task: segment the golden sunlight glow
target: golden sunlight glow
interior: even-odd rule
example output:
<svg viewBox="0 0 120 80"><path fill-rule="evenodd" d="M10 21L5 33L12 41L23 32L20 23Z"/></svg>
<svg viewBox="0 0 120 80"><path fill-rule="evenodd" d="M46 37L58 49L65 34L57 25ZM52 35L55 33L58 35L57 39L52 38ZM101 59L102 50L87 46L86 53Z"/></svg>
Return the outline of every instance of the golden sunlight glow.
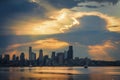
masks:
<svg viewBox="0 0 120 80"><path fill-rule="evenodd" d="M42 49L47 50L55 50L63 48L69 46L69 43L62 41L52 38L48 38L50 39L39 40L32 42L25 43L19 44L14 44L7 47L6 52L5 54L9 54L10 53L11 58L13 54L19 55L21 52L20 53L17 49L21 47L25 47L26 48L30 46L31 44L35 51L36 50ZM26 51L24 52L29 52L27 51ZM26 55L27 57L29 56L27 55ZM47 54L46 52L45 54ZM24 51L24 50L23 49L23 51Z"/></svg>
<svg viewBox="0 0 120 80"><path fill-rule="evenodd" d="M69 44L67 42L61 41L58 40L53 38L48 38L50 39L39 40L32 42L25 43L21 44L16 44L8 46L7 49L8 50L14 49L19 47L23 47L31 45L33 45L31 46L35 48L33 49L57 49L68 46ZM54 44L54 45L53 46L53 44Z"/></svg>
<svg viewBox="0 0 120 80"><path fill-rule="evenodd" d="M114 60L109 54L109 50L111 50L115 49L115 48L111 42L112 41L106 41L104 44L100 45L88 46L89 50L89 53L93 59L100 60L104 59L105 60Z"/></svg>
<svg viewBox="0 0 120 80"><path fill-rule="evenodd" d="M11 60L13 56L14 55L19 56L21 52L17 50L5 50L7 51L3 54L9 54L10 58Z"/></svg>
<svg viewBox="0 0 120 80"><path fill-rule="evenodd" d="M75 18L81 18L85 16L96 16L100 17L100 18L105 20L107 24L106 27L107 30L109 31L116 32L120 32L120 22L119 24L120 20L120 19L106 15L107 14L103 14L99 12L76 12L74 15Z"/></svg>
<svg viewBox="0 0 120 80"><path fill-rule="evenodd" d="M72 15L73 12L69 10L65 9L62 9L64 10L54 12L49 18L48 20L40 20L40 22L38 21L35 23L29 23L29 21L25 23L24 22L22 23L18 23L14 26L18 26L16 27L13 26L11 29L12 29L14 34L19 35L36 35L40 34L38 35L48 34L52 34L63 33L67 30L68 30L72 27L76 25L79 25L79 23L76 18L75 19Z"/></svg>
<svg viewBox="0 0 120 80"><path fill-rule="evenodd" d="M115 32L120 32L120 19L106 15L107 14L103 14L99 12L74 12L68 9L64 9L60 10L61 11L56 10L52 13L50 14L52 15L49 15L48 19L44 20L40 19L41 20L36 20L36 22L34 21L35 22L30 21L26 22L16 23L17 24L11 27L13 28L11 28L14 34L19 35L37 35L52 34L64 33L70 31L70 29L74 28L75 27L81 27L80 25L80 21L76 20L79 19L83 18L81 17L90 16L97 16L106 21L106 28L108 31ZM35 18L31 19L34 20L34 19ZM18 27L15 27L16 26Z"/></svg>

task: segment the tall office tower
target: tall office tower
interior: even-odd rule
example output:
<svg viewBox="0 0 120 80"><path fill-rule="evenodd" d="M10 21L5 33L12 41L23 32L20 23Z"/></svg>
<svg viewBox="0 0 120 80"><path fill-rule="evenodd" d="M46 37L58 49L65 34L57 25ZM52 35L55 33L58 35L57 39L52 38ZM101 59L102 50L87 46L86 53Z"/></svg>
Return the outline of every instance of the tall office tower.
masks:
<svg viewBox="0 0 120 80"><path fill-rule="evenodd" d="M16 56L16 61L19 61L19 56Z"/></svg>
<svg viewBox="0 0 120 80"><path fill-rule="evenodd" d="M12 57L12 60L15 61L16 61L16 57L15 53Z"/></svg>
<svg viewBox="0 0 120 80"><path fill-rule="evenodd" d="M67 59L69 60L73 59L73 46L69 46L69 48L67 54Z"/></svg>
<svg viewBox="0 0 120 80"><path fill-rule="evenodd" d="M40 67L42 64L43 66L43 50L41 48L39 51L39 55L38 59Z"/></svg>
<svg viewBox="0 0 120 80"><path fill-rule="evenodd" d="M23 53L21 53L20 57L20 61L25 61L25 54Z"/></svg>
<svg viewBox="0 0 120 80"><path fill-rule="evenodd" d="M52 52L51 59L54 60L55 60L55 52Z"/></svg>
<svg viewBox="0 0 120 80"><path fill-rule="evenodd" d="M41 48L39 51L39 60L42 60L43 58L43 50Z"/></svg>
<svg viewBox="0 0 120 80"><path fill-rule="evenodd" d="M29 47L29 59L31 62L32 58L32 47Z"/></svg>
<svg viewBox="0 0 120 80"><path fill-rule="evenodd" d="M49 59L48 55L45 55L43 61L43 65L48 65Z"/></svg>
<svg viewBox="0 0 120 80"><path fill-rule="evenodd" d="M10 56L7 54L4 55L4 60L5 62L9 62L10 60Z"/></svg>
<svg viewBox="0 0 120 80"><path fill-rule="evenodd" d="M60 65L64 64L64 53L60 52L61 53L57 53L58 64Z"/></svg>
<svg viewBox="0 0 120 80"><path fill-rule="evenodd" d="M36 60L36 53L32 52L31 55L31 59L32 61Z"/></svg>
<svg viewBox="0 0 120 80"><path fill-rule="evenodd" d="M2 59L2 55L0 55L0 62Z"/></svg>
<svg viewBox="0 0 120 80"><path fill-rule="evenodd" d="M64 51L64 58L67 59L67 51Z"/></svg>

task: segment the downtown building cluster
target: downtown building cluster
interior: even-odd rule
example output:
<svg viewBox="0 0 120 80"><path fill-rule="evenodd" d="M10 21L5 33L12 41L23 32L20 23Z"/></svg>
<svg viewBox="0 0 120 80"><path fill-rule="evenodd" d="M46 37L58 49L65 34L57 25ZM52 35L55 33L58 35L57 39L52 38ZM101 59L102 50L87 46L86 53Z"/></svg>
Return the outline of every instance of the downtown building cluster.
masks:
<svg viewBox="0 0 120 80"><path fill-rule="evenodd" d="M56 54L56 52L52 52L51 55L50 59L48 55L45 55L43 56L44 53L42 49L39 50L39 55L36 61L36 52L35 54L32 50L32 47L29 47L29 59L30 65L36 65L33 63L37 62L37 65L42 66L59 66L57 65L61 66L59 65L64 65L68 63L68 61L69 61L73 60L73 46L69 46L69 47L68 51L61 52L57 52Z"/></svg>
<svg viewBox="0 0 120 80"><path fill-rule="evenodd" d="M106 61L96 60L92 60L86 57L87 58L81 58L77 57L73 58L73 46L69 46L67 51L61 52L52 52L50 56L46 55L44 55L44 52L41 48L39 51L39 55L40 56L36 57L36 53L34 52L33 51L32 47L29 47L28 52L29 56L28 59L25 59L25 54L22 52L20 55L20 56L13 55L12 58L12 60L10 60L10 56L7 54L4 55L4 58L1 54L0 57L0 67L4 67L17 66L15 67L24 66L28 66L26 67L31 66L82 66L86 65L91 66L120 66L120 61Z"/></svg>
<svg viewBox="0 0 120 80"><path fill-rule="evenodd" d="M44 55L44 52L41 48L39 51L39 55L37 59L36 55L35 51L34 53L32 47L29 47L28 53L29 55L28 59L25 59L25 54L22 52L20 55L20 56L13 55L12 58L12 60L10 60L10 56L7 54L4 55L4 58L1 54L0 57L0 66L60 66L71 65L70 61L71 63L73 60L73 46L69 46L68 50L63 52L59 52L55 53L57 52L52 52L50 58L48 55Z"/></svg>

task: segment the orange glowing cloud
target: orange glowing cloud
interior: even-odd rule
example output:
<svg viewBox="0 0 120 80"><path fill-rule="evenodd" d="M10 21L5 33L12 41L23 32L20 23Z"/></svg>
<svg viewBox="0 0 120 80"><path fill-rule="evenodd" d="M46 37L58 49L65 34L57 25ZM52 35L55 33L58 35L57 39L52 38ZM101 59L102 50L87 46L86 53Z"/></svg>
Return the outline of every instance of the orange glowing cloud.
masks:
<svg viewBox="0 0 120 80"><path fill-rule="evenodd" d="M77 20L80 19L86 16L97 16L106 21L106 30L110 31L111 32L120 32L120 19L118 18L117 18L110 16L107 15L99 12L75 12L69 9L55 10L54 8L53 12L48 12L48 14L46 14L48 18L49 19L42 20L44 19L40 19L32 18L25 22L23 21L21 21L17 23L15 24L17 25L11 26L11 28L13 32L13 34L20 35L39 35L52 34L65 33L69 31L71 31L69 30L76 27L80 27L80 21Z"/></svg>
<svg viewBox="0 0 120 80"><path fill-rule="evenodd" d="M109 50L111 50L115 49L115 48L111 42L112 41L108 41L104 42L104 43L100 45L88 46L89 50L89 53L92 58L98 60L114 60L114 58L112 58L109 54Z"/></svg>
<svg viewBox="0 0 120 80"><path fill-rule="evenodd" d="M49 38L49 39L40 40L32 42L25 43L19 44L15 44L8 46L6 50L6 54L10 54L10 56L15 55L13 54L20 55L21 52L25 52L26 53L27 52L28 53L28 49L27 48L30 46L32 46L34 50L38 50L37 51L40 49L49 50L55 50L63 48L69 45L69 43L63 41L59 41L59 40L53 38ZM22 51L18 49L22 48L20 47L25 47ZM26 54L27 58L28 56L28 54ZM47 53L48 52L44 53L47 54ZM27 51L25 50L27 49Z"/></svg>
<svg viewBox="0 0 120 80"><path fill-rule="evenodd" d="M21 44L16 44L8 46L7 50L15 49L16 48L26 46L33 46L35 50L36 49L58 49L69 45L67 42L61 41L58 40L53 38L48 38L50 39L40 40L32 42L25 43Z"/></svg>
<svg viewBox="0 0 120 80"><path fill-rule="evenodd" d="M120 20L119 18L117 18L110 16L107 15L99 12L76 12L74 15L75 18L81 18L85 16L97 16L106 21L107 25L106 24L106 29L111 32L118 32L119 34L120 30L120 22L119 24ZM93 25L94 25L94 24L93 23Z"/></svg>
<svg viewBox="0 0 120 80"><path fill-rule="evenodd" d="M11 28L13 32L13 34L20 35L36 35L40 34L38 35L50 34L54 34L63 33L70 29L71 28L76 25L79 25L79 23L76 18L75 19L72 15L73 12L69 10L65 9L63 9L59 11L55 11L52 13L49 14L53 14L49 16L48 19L42 21L42 19L35 22L33 21L34 19L35 18L31 19L32 21L29 20L25 22L16 23L16 25L11 27Z"/></svg>
<svg viewBox="0 0 120 80"><path fill-rule="evenodd" d="M38 48L47 49L57 49L68 46L69 44L67 42L61 41L51 38L49 39L41 40L33 42L33 46L36 50Z"/></svg>

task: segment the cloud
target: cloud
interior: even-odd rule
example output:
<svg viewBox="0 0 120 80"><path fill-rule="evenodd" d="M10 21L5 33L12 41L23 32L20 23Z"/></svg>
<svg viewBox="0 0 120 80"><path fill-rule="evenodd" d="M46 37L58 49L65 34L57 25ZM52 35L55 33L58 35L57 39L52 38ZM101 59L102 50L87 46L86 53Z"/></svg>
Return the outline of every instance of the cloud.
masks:
<svg viewBox="0 0 120 80"><path fill-rule="evenodd" d="M118 3L120 1L118 0L76 0L74 1L86 2L91 2L104 3L110 3L114 5Z"/></svg>
<svg viewBox="0 0 120 80"><path fill-rule="evenodd" d="M22 21L24 20L25 21L31 17L37 17L35 16L39 17L37 16L38 14L40 18L43 17L45 11L44 8L35 3L32 3L27 0L18 0L20 1L12 0L3 0L1 1L0 2L0 27L1 25L0 29L0 33L1 33L0 35L4 35L12 34L10 27L10 26L14 26L14 24L18 21L22 20Z"/></svg>
<svg viewBox="0 0 120 80"><path fill-rule="evenodd" d="M110 55L110 51L117 49L116 48L112 42L108 40L109 41L104 42L103 44L99 45L88 46L89 50L89 53L92 58L96 60L114 60L114 57Z"/></svg>
<svg viewBox="0 0 120 80"><path fill-rule="evenodd" d="M52 50L61 48L65 46L66 46L70 45L66 42L57 40L58 39L51 38L49 39L39 40L32 42L25 43L21 44L16 44L8 46L7 50L15 49L16 48L26 46L32 46L36 49L51 49Z"/></svg>
<svg viewBox="0 0 120 80"><path fill-rule="evenodd" d="M66 0L45 0L45 2L48 3L54 7L56 7L60 9L63 8L69 8L69 9L73 7L77 6L78 3L86 3L91 2L104 3L110 3L114 5L118 3L120 1L118 0L68 0L70 1ZM30 0L33 2L43 2L44 0Z"/></svg>
<svg viewBox="0 0 120 80"><path fill-rule="evenodd" d="M87 5L84 7L91 8L98 8L100 7L96 6Z"/></svg>
<svg viewBox="0 0 120 80"><path fill-rule="evenodd" d="M114 32L118 32L119 34L120 30L120 22L119 24L120 19L118 18L117 18L110 16L107 15L99 12L75 12L71 10L67 9L63 9L59 11L55 11L51 12L51 16L50 14L49 17L47 19L43 20L36 20L36 22L18 22L16 25L12 26L11 27L12 33L16 35L38 35L53 34L64 33L74 30L74 28L79 27L79 28L82 27L81 24L80 20L85 17L88 16L95 16L101 18L105 23L104 27L106 28L106 31ZM92 25L97 26L96 24L92 24ZM26 27L23 26L26 25ZM34 18L33 19L34 21Z"/></svg>
<svg viewBox="0 0 120 80"><path fill-rule="evenodd" d="M68 29L74 26L79 24L79 22L73 17L72 16L72 12L70 10L66 9L63 9L59 11L55 11L52 13L53 14L49 16L48 19L44 20L39 22L39 20L35 23L29 23L31 22L23 23L25 22L21 23L18 23L14 26L19 26L17 27L11 26L11 30L13 31L13 34L18 35L39 35L37 34L41 35L48 34L53 34L64 33L64 30L70 30ZM23 26L26 25L26 27Z"/></svg>
<svg viewBox="0 0 120 80"><path fill-rule="evenodd" d="M119 24L120 26L119 22L120 20L117 18L109 16L105 14L103 14L99 12L80 12L72 11L71 9L67 9L63 8L63 9L57 7L57 5L55 8L53 4L55 3L56 6L56 2L57 3L61 5L66 5L67 4L71 6L72 4L76 5L79 1L70 0L69 4L67 0L64 2L61 0L56 1L54 0L45 0L47 1L41 0L22 0L18 2L15 0L11 0L13 1L2 1L2 3L0 9L1 14L0 15L1 18L0 19L1 22L0 23L2 27L0 27L0 31L1 33L0 35L36 35L53 34L55 34L69 32L70 29L74 29L72 28L78 26L80 27L80 22L77 20L87 16L97 16L105 20L107 24L107 26L106 26L109 31L118 32L120 31ZM65 4L61 4L61 3L65 3ZM107 1L110 2L112 1ZM84 0L83 2L85 2Z"/></svg>
<svg viewBox="0 0 120 80"><path fill-rule="evenodd" d="M3 53L6 54L10 54L11 57L13 54L20 55L21 51L22 52L28 53L28 47L31 46L33 47L33 49L35 52L40 50L41 49L45 50L44 54L49 54L49 52L53 50L57 50L62 49L70 45L69 44L69 43L62 41L52 38L48 38L48 39L33 41L34 42L21 43L20 45L20 43L9 45ZM28 54L26 54L27 56L28 59Z"/></svg>
<svg viewBox="0 0 120 80"><path fill-rule="evenodd" d="M104 51L105 56L109 58L110 59L114 58L114 57L119 60L120 56L117 56L119 51L119 46L114 44L113 43L114 42L119 43L120 37L120 18L111 16L104 13L99 12L95 11L84 12L76 10L73 10L73 7L79 6L80 3L82 5L84 2L85 4L84 6L91 8L105 7L104 6L104 2L105 3L113 4L117 4L119 0L68 0L22 0L18 1L14 0L1 0L0 3L0 26L1 24L0 31L0 49L1 47L3 53L4 49L2 49L7 47L7 52L14 53L19 53L23 51L26 51L29 46L29 45L33 45L34 49L37 50L40 48L44 48L48 52L51 50L59 49L63 47L65 47L61 45L66 45L66 46L70 43L79 43L80 45L84 45L84 47L79 47L78 45L76 51L75 55L77 56L78 54L77 52L81 52L86 53L84 56L88 55L86 46L91 46L91 49L93 49L92 47L99 49L99 47L105 46L105 45L111 42L107 41L110 40L112 43L110 45L118 49L116 50L114 49L112 53L110 53L109 57ZM107 48L110 49L112 48L108 47L104 47L103 49L105 52ZM102 3L103 3L99 5L101 6L96 6L96 4ZM92 3L90 6L88 2ZM13 51L16 49L18 51ZM80 56L84 54L79 54ZM77 51L80 50L82 51Z"/></svg>
<svg viewBox="0 0 120 80"><path fill-rule="evenodd" d="M1 47L0 52L4 55L5 54L9 54L10 55L10 59L12 59L12 57L14 54L18 56L19 56L21 52L24 52L26 56L27 60L29 55L28 54L28 47L31 46L33 47L33 51L34 51L38 57L39 54L37 54L41 48L42 49L44 50L44 55L48 54L49 56L50 54L50 52L54 51L58 51L64 49L64 48L69 46L69 43L62 41L52 38L47 38L49 39L37 40L32 42L16 43L8 45L9 46L4 49L4 51Z"/></svg>
<svg viewBox="0 0 120 80"><path fill-rule="evenodd" d="M120 19L118 18L112 17L105 14L103 14L99 12L76 12L74 15L75 18L81 18L85 16L97 16L102 19L105 20L106 24L106 29L111 32L120 32L120 22L119 24Z"/></svg>

